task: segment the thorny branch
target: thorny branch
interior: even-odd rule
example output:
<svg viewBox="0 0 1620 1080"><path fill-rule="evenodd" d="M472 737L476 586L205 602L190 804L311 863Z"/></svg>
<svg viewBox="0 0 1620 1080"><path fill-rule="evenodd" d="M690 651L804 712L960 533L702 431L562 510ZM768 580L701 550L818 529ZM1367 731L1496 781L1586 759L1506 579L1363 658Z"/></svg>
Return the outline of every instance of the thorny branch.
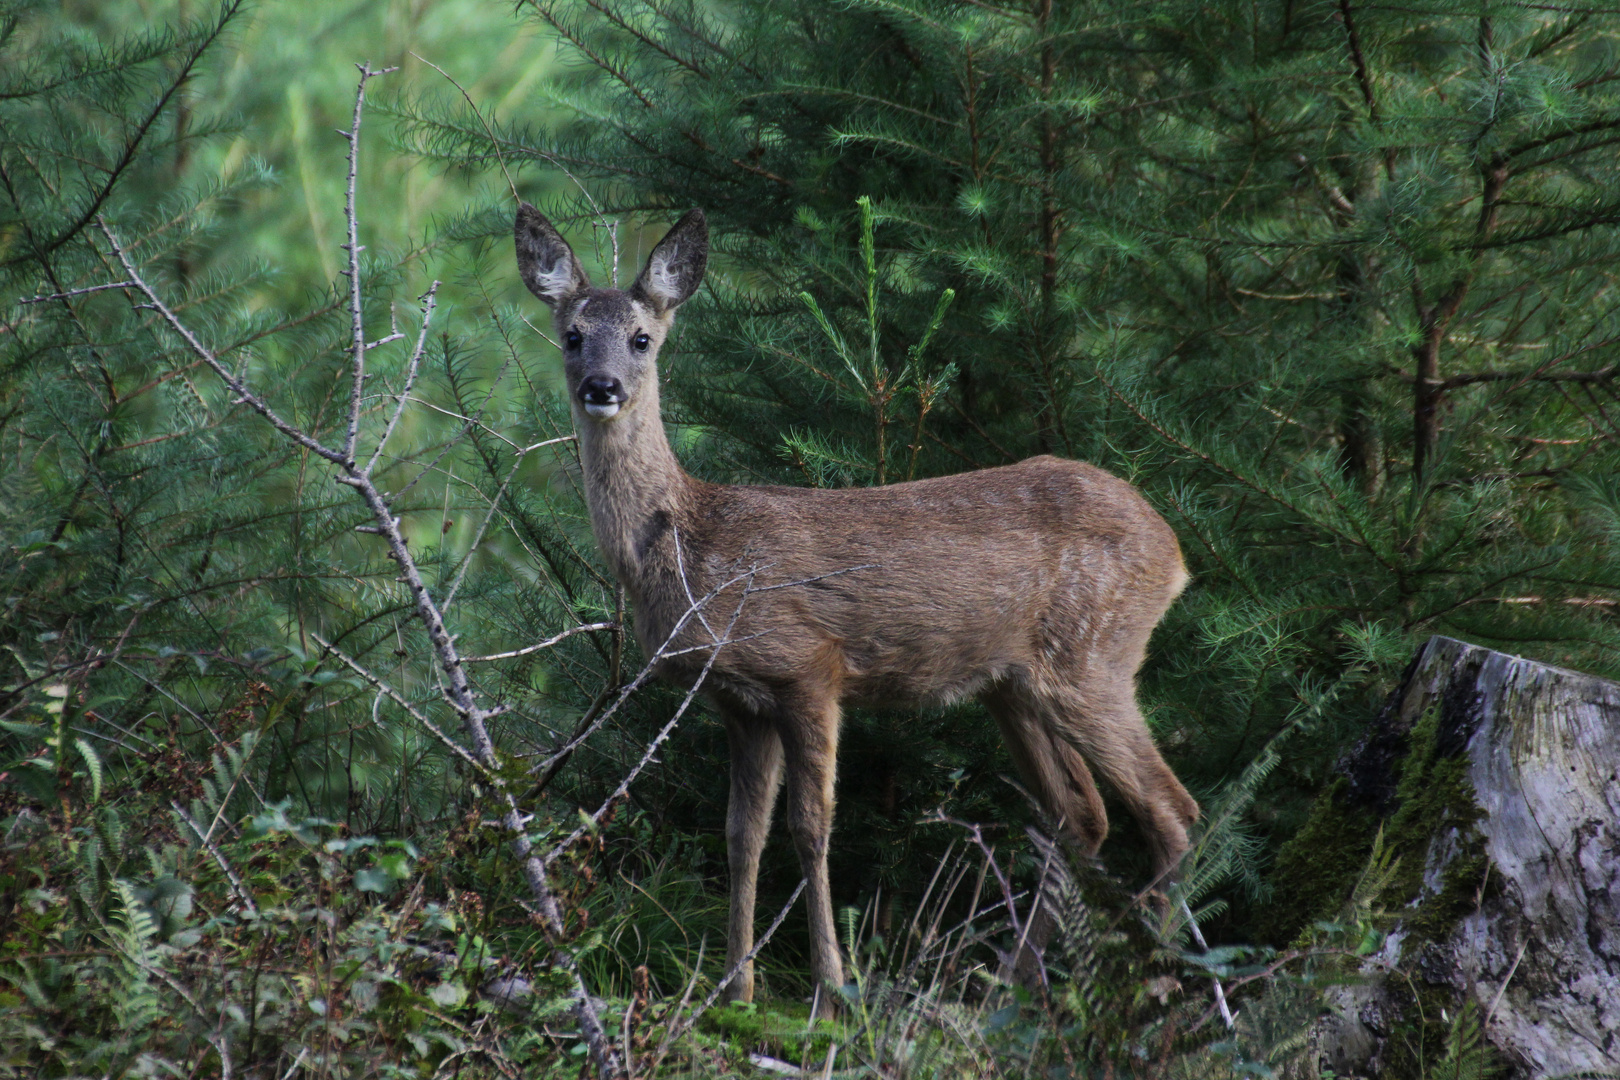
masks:
<svg viewBox="0 0 1620 1080"><path fill-rule="evenodd" d="M489 781L495 781L494 777L482 763L423 714L404 696L369 670L337 648L318 633L311 632L311 637L329 653L371 685L374 689L392 700L450 751L473 769L481 777Z"/></svg>
<svg viewBox="0 0 1620 1080"><path fill-rule="evenodd" d="M257 907L250 893L217 846L178 801L171 800L171 809L193 832L204 849L213 859L227 879L244 910L251 914L257 912Z"/></svg>
<svg viewBox="0 0 1620 1080"><path fill-rule="evenodd" d="M284 419L247 388L178 318L140 274L103 217L98 215L95 222L108 241L113 253L128 274L133 287L146 297L146 303L137 306L157 311L162 318L196 355L215 372L236 395L236 400L247 405L266 419L277 431L318 456L332 463L342 465L342 456Z"/></svg>
<svg viewBox="0 0 1620 1080"><path fill-rule="evenodd" d="M481 656L462 657L464 663L486 662L517 658L539 652L552 647L564 640L579 633L619 629L618 624L613 622L600 622L577 625L542 641L529 646L505 652Z"/></svg>
<svg viewBox="0 0 1620 1080"><path fill-rule="evenodd" d="M608 811L627 793L630 785L653 759L658 749L667 739L686 712L708 675L722 647L726 644L747 600L748 594L746 588L740 597L729 622L724 636L705 646L710 652L707 660L673 716L652 741L637 764L623 777L615 789L592 815L569 835L555 845L545 858L546 863L553 861L581 838L587 830L599 824Z"/></svg>
<svg viewBox="0 0 1620 1080"><path fill-rule="evenodd" d="M348 268L344 273L349 277L350 309L353 315L352 366L352 382L347 432L344 443L343 455L346 462L352 465L358 437L360 417L364 397L366 340L361 312L362 299L359 255L363 249L358 241L358 216L356 212L356 186L361 126L366 85L370 78L398 69L393 67L374 72L368 62L357 65L360 75L350 131L340 133L349 143L346 207L345 214L348 232L347 242L341 246L348 252Z"/></svg>
<svg viewBox="0 0 1620 1080"><path fill-rule="evenodd" d="M723 591L758 571L751 571L735 576L718 585L702 598L694 601L678 620L664 641L633 680L621 688L614 702L589 725L551 753L548 757L531 768L531 773L543 773L574 751L605 723L632 694L652 678L657 666L662 660L675 654L669 648L701 607ZM723 640L716 636L714 645L724 644Z"/></svg>
<svg viewBox="0 0 1620 1080"><path fill-rule="evenodd" d="M387 442L401 419L420 369L420 363L425 351L428 331L436 304L437 281L433 286L419 298L422 305L422 321L417 341L408 361L405 381L397 397L395 409L378 440L371 457L365 467L365 474L370 475L374 470Z"/></svg>

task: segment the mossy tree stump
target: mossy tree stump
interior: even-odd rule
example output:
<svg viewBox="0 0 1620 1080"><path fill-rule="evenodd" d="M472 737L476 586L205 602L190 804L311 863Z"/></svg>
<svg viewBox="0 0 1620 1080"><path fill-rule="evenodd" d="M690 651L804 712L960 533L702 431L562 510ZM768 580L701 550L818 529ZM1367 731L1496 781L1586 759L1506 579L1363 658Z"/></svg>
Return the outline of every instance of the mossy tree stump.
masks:
<svg viewBox="0 0 1620 1080"><path fill-rule="evenodd" d="M1327 843L1369 845L1380 826L1403 869L1384 900L1401 917L1369 971L1374 980L1347 992L1323 1042L1336 1071L1391 1076L1422 1069L1440 1009L1455 1010L1471 999L1485 1021L1485 1035L1522 1077L1550 1077L1586 1071L1620 1072L1620 684L1436 636L1424 646L1367 736L1341 765L1342 777L1280 861L1304 864Z"/></svg>

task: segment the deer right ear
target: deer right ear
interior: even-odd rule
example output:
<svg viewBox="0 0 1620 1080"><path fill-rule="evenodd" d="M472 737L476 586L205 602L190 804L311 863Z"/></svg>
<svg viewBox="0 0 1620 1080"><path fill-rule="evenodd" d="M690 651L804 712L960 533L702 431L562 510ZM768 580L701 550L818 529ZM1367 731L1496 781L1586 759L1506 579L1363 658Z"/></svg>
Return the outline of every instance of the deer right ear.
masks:
<svg viewBox="0 0 1620 1080"><path fill-rule="evenodd" d="M555 309L568 299L591 287L582 266L567 243L547 219L532 205L521 202L516 217L514 231L518 267L524 283L535 296Z"/></svg>
<svg viewBox="0 0 1620 1080"><path fill-rule="evenodd" d="M695 293L704 277L708 252L708 236L705 215L701 209L693 209L678 221L651 252L647 263L630 292L649 303L661 313L669 311L683 303Z"/></svg>

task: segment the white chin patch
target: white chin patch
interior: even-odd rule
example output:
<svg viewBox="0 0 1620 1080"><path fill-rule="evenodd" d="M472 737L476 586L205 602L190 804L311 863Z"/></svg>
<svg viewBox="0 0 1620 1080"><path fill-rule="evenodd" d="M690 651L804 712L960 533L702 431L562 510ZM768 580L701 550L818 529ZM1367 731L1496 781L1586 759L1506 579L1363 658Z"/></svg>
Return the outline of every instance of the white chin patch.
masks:
<svg viewBox="0 0 1620 1080"><path fill-rule="evenodd" d="M587 403L583 406L589 416L599 419L605 419L613 417L620 411L621 405L617 403L598 404L594 403Z"/></svg>

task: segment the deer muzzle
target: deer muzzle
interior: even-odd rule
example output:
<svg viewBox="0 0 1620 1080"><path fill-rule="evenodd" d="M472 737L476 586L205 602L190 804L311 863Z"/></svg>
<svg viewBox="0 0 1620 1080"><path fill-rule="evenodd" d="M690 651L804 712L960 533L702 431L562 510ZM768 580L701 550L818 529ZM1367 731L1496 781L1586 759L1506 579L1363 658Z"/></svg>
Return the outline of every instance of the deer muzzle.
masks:
<svg viewBox="0 0 1620 1080"><path fill-rule="evenodd" d="M599 419L611 418L618 412L628 396L617 378L593 376L582 380L577 393L580 401L589 416Z"/></svg>

